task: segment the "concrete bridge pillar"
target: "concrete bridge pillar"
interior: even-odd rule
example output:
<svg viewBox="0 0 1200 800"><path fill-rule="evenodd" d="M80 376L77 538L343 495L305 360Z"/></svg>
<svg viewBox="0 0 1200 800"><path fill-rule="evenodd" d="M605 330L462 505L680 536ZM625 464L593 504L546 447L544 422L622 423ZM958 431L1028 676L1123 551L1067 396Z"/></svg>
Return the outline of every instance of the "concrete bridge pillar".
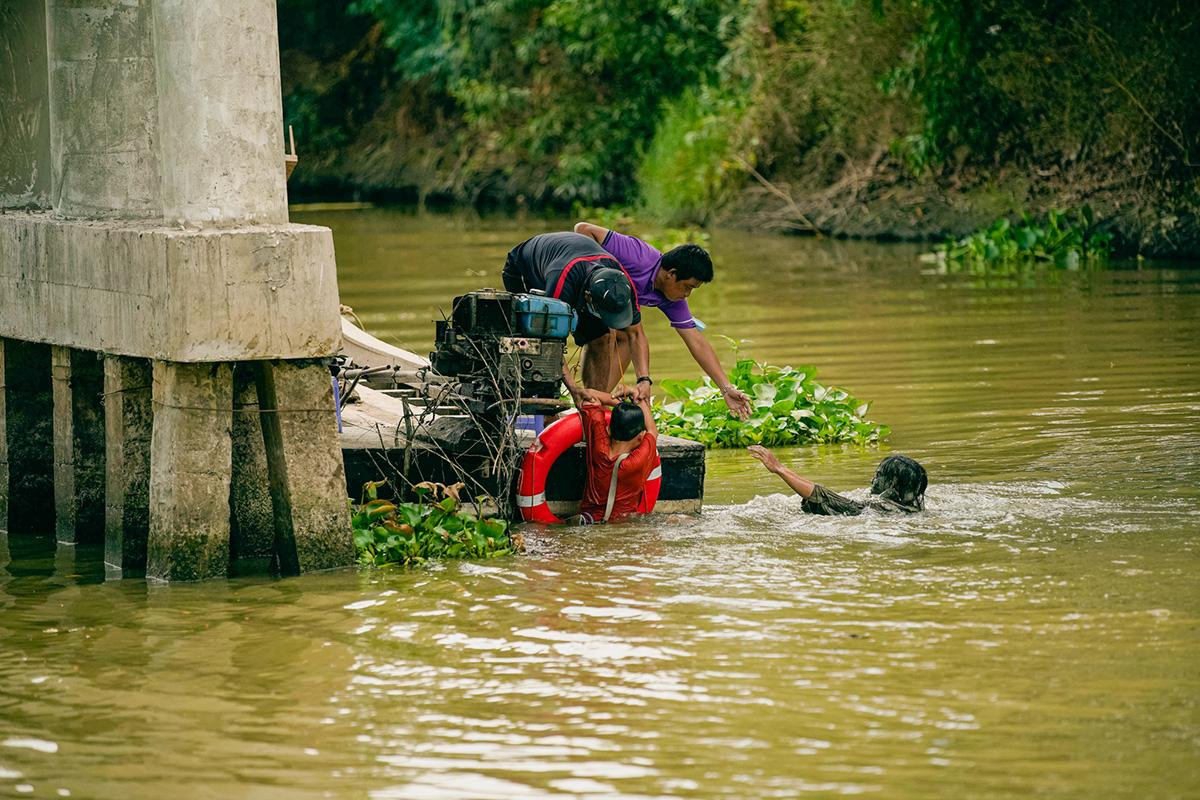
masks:
<svg viewBox="0 0 1200 800"><path fill-rule="evenodd" d="M2 378L4 401L3 443L0 449L7 467L7 479L0 487L6 499L7 517L1 520L10 533L50 534L54 527L54 452L51 418L52 398L50 346L0 337L3 366Z"/></svg>
<svg viewBox="0 0 1200 800"><path fill-rule="evenodd" d="M153 417L151 398L152 374L150 362L144 359L110 356L104 360L104 389L106 482L105 491L105 571L108 578L139 577L145 574L149 516L150 451Z"/></svg>
<svg viewBox="0 0 1200 800"><path fill-rule="evenodd" d="M100 401L103 390L103 363L96 353L55 346L51 348L51 367L53 410L54 474L54 505L57 541L64 544L101 541L104 527L104 419Z"/></svg>
<svg viewBox="0 0 1200 800"><path fill-rule="evenodd" d="M241 0L231 3L184 0L155 0L154 13L162 167L162 212L166 222L194 225L220 225L287 222L287 198L280 154L284 152L276 11L274 0Z"/></svg>
<svg viewBox="0 0 1200 800"><path fill-rule="evenodd" d="M147 548L146 577L161 580L194 580L226 576L229 569L229 508L232 448L232 376L229 364L184 364L156 361L153 366L153 402L154 418L149 487L150 515Z"/></svg>
<svg viewBox="0 0 1200 800"><path fill-rule="evenodd" d="M7 532L9 516L10 474L7 435L7 419L5 355L5 340L0 338L0 523Z"/></svg>
<svg viewBox="0 0 1200 800"><path fill-rule="evenodd" d="M49 73L49 127L52 176L52 207L59 216L74 218L159 218L161 214L154 45L152 37L153 0L129 0L119 3L96 0L46 0L46 45Z"/></svg>
<svg viewBox="0 0 1200 800"><path fill-rule="evenodd" d="M326 360L339 350L340 326L332 237L327 229L288 223L275 0L213 3L190 0L14 0L0 5L0 220L0 337L7 337L3 360L0 487L10 523L51 524L65 543L99 532L96 520L104 519L105 560L111 577L145 573L155 580L195 579L227 575L232 553L263 561L270 556L285 574L353 563L354 557ZM234 372L248 376L236 393L241 424L234 425ZM97 505L94 488L99 463L108 463Z"/></svg>
<svg viewBox="0 0 1200 800"><path fill-rule="evenodd" d="M262 571L270 567L276 554L275 522L257 384L261 362L242 362L233 366L233 452L231 542L232 568L235 573Z"/></svg>
<svg viewBox="0 0 1200 800"><path fill-rule="evenodd" d="M310 361L262 361L257 383L275 527L275 538L280 570L286 575L325 569L356 560L352 538L332 539L324 533L334 526L348 525L345 474L337 432L331 376L324 364Z"/></svg>

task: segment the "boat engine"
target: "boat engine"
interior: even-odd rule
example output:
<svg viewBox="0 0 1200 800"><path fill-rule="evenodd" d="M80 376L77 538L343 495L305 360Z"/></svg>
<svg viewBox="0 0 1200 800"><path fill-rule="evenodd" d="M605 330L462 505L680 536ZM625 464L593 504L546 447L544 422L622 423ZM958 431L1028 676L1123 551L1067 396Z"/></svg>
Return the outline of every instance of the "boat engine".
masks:
<svg viewBox="0 0 1200 800"><path fill-rule="evenodd" d="M477 412L489 410L501 401L519 401L521 412L532 413L559 408L567 336L574 327L576 313L563 301L534 294L517 294L489 289L483 289L455 297L449 317L436 323L435 350L429 355L434 372L458 381L460 394L471 402Z"/></svg>

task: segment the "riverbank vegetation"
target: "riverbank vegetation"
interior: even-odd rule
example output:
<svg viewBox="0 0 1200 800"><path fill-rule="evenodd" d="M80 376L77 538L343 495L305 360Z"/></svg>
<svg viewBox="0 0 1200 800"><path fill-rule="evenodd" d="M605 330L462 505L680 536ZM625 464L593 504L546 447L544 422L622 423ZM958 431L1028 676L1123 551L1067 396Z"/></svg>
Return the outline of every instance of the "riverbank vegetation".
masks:
<svg viewBox="0 0 1200 800"><path fill-rule="evenodd" d="M731 382L752 398L752 414L746 421L738 420L730 414L720 391L707 376L698 380L665 380L660 383L669 399L655 405L655 421L661 433L700 442L708 447L736 448L757 444L772 446L814 443L851 443L864 444L882 441L891 433L889 427L866 420L869 403L861 403L844 390L817 383L815 367L774 366L744 358L738 360L730 375Z"/></svg>
<svg viewBox="0 0 1200 800"><path fill-rule="evenodd" d="M1002 218L985 229L939 246L924 258L946 268L974 270L1017 268L1040 264L1070 270L1107 264L1111 251L1112 235L1109 231L1097 228L1091 208L1085 205L1079 212L1069 212L1052 209L1037 220L1026 212L1016 224Z"/></svg>
<svg viewBox="0 0 1200 800"><path fill-rule="evenodd" d="M828 0L483 0L357 0L349 5L283 0L279 3L286 120L295 125L305 156L291 184L296 194L381 193L394 199L569 208L571 204L630 206L668 226L729 222L767 229L910 238L961 237L996 220L1091 204L1121 249L1171 256L1200 251L1200 49L1194 46L1200 11L1188 0Z"/></svg>
<svg viewBox="0 0 1200 800"><path fill-rule="evenodd" d="M462 484L444 488L437 484L423 484L416 487L418 501L400 502L377 498L377 492L383 481L367 483L361 503L351 509L352 529L360 563L377 566L396 565L407 567L419 566L432 559L489 559L513 554L521 549L520 535L510 531L508 522L502 519L490 518L461 504L457 495Z"/></svg>

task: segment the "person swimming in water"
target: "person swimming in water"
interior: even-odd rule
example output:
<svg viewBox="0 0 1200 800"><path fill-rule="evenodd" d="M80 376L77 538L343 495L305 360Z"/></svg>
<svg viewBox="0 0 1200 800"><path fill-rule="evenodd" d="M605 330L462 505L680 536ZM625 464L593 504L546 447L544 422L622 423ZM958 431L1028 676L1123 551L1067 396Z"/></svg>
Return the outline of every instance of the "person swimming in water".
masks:
<svg viewBox="0 0 1200 800"><path fill-rule="evenodd" d="M784 466L772 452L763 446L756 445L748 448L749 452L771 472L779 476L797 493L803 497L802 510L807 513L823 515L857 515L869 508L883 512L915 513L924 509L924 493L928 484L926 471L917 461L902 455L889 456L880 463L871 484L871 496L862 502L843 496L801 476Z"/></svg>

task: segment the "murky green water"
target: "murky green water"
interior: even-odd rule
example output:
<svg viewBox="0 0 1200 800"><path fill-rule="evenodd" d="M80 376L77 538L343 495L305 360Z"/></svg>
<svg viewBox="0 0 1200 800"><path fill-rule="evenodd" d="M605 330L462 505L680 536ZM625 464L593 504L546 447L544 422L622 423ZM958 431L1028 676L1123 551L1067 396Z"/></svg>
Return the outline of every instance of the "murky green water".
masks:
<svg viewBox="0 0 1200 800"><path fill-rule="evenodd" d="M781 453L800 471L841 490L864 486L882 453L903 450L930 470L929 512L908 518L812 519L742 452L712 452L703 518L532 536L530 555L496 564L453 564L418 573L349 571L294 579L148 588L143 582L101 583L92 555L11 540L0 583L0 795L97 798L358 797L401 798L753 798L871 794L881 797L1194 797L1200 794L1200 270L1179 266L988 279L922 273L913 248L716 233L717 282L696 293L694 307L713 332L749 339L744 351L770 361L817 364L823 378L874 401L873 415L896 431L882 449L802 448ZM422 351L431 344L433 310L456 291L492 282L508 246L546 223L415 218L390 211L295 213L335 229L343 298L375 333ZM662 378L693 375L682 344L651 310L654 373Z"/></svg>

